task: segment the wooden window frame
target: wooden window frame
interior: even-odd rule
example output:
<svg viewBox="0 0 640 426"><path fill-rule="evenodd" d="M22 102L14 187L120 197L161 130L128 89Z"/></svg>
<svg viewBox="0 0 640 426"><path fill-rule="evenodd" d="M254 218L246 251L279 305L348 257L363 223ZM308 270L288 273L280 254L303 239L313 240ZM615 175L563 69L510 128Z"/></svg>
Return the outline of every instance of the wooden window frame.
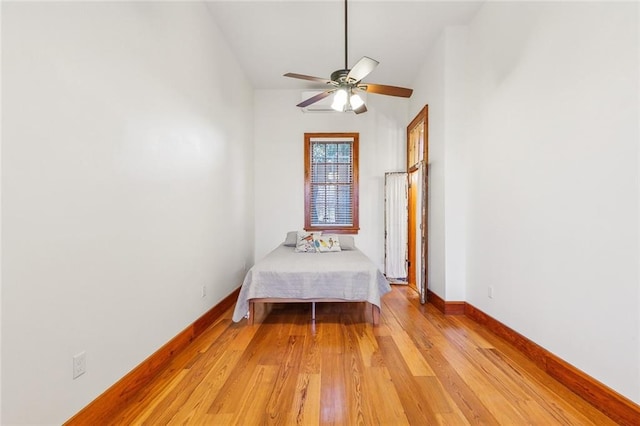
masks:
<svg viewBox="0 0 640 426"><path fill-rule="evenodd" d="M322 231L340 234L357 234L359 230L359 185L358 181L359 171L359 133L304 133L304 178L305 198L304 215L305 224L304 229L307 231ZM311 170L311 144L313 139L322 139L325 138L330 138L350 140L352 144L352 197L351 201L352 213L352 222L351 226L313 226L311 223L311 209L312 193Z"/></svg>

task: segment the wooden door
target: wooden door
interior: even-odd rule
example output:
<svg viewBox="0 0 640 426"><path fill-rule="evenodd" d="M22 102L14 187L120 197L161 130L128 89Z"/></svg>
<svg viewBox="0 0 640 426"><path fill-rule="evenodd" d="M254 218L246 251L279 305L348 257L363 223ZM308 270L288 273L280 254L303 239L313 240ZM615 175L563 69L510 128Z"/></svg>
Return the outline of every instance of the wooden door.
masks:
<svg viewBox="0 0 640 426"><path fill-rule="evenodd" d="M419 198L418 188L419 190L418 178L418 174L417 170L408 173L409 179L408 214L408 285L416 291L419 291L419 287L416 278L417 278L416 269L418 262L419 253L417 249L417 244L416 231L419 227L417 201Z"/></svg>
<svg viewBox="0 0 640 426"><path fill-rule="evenodd" d="M407 127L407 171L409 175L409 198L408 202L409 208L408 238L409 246L408 253L409 263L408 276L409 286L415 289L420 295L421 302L426 303L428 263L428 204L428 106L425 106Z"/></svg>

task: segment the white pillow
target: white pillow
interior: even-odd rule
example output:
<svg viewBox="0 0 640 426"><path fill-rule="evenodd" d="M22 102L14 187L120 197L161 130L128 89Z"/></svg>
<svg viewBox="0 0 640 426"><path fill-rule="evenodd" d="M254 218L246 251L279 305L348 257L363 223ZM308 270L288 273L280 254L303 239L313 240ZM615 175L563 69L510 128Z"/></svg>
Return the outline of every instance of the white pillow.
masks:
<svg viewBox="0 0 640 426"><path fill-rule="evenodd" d="M349 235L340 235L339 238L340 243L341 247L341 250L355 250L355 246L354 237Z"/></svg>
<svg viewBox="0 0 640 426"><path fill-rule="evenodd" d="M335 234L324 234L317 236L314 235L314 243L317 251L322 253L323 252L337 252L341 251L339 236Z"/></svg>
<svg viewBox="0 0 640 426"><path fill-rule="evenodd" d="M284 244L285 246L294 247L297 245L297 232L295 231L291 231L287 233Z"/></svg>
<svg viewBox="0 0 640 426"><path fill-rule="evenodd" d="M318 236L321 235L321 232L315 232L297 231L297 239L296 243L295 252L313 253L317 252L314 243L314 236Z"/></svg>

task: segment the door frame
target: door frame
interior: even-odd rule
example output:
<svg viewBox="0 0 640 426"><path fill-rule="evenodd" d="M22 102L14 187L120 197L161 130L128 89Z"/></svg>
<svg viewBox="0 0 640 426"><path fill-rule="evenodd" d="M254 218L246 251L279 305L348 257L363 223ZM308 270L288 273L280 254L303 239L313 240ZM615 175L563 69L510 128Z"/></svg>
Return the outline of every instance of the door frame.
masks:
<svg viewBox="0 0 640 426"><path fill-rule="evenodd" d="M428 105L426 105L407 126L407 171L410 175L422 168L422 194L417 194L409 188L409 197L408 250L408 257L409 261L408 270L409 285L419 293L421 303L426 304L428 284L428 173L429 169L428 144ZM417 253L415 237L419 228L421 232L420 250L421 262L421 283L411 282L410 276L415 282L416 272L416 260ZM422 131L422 146L414 146L411 136L415 130ZM418 201L414 197L421 197L422 212L416 212L412 216L411 211L412 202L414 207ZM411 184L411 176L408 180Z"/></svg>
<svg viewBox="0 0 640 426"><path fill-rule="evenodd" d="M407 256L408 267L407 282L409 287L420 293L420 289L416 281L417 273L417 266L419 263L417 260L416 239L417 229L417 195L418 183L416 177L419 173L417 168L407 172L408 180L408 213L407 217L408 221L408 234L407 239L408 243L407 248L408 255Z"/></svg>

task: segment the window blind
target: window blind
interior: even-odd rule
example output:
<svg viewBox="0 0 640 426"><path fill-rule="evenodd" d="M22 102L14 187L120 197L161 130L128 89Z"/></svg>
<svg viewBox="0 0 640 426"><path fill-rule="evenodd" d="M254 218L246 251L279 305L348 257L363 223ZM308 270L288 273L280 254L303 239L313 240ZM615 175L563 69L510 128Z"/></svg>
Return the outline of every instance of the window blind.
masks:
<svg viewBox="0 0 640 426"><path fill-rule="evenodd" d="M317 141L311 140L310 177L311 190L310 209L311 225L315 227L338 227L353 226L354 222L353 195L354 183L353 176L353 140L335 141Z"/></svg>

